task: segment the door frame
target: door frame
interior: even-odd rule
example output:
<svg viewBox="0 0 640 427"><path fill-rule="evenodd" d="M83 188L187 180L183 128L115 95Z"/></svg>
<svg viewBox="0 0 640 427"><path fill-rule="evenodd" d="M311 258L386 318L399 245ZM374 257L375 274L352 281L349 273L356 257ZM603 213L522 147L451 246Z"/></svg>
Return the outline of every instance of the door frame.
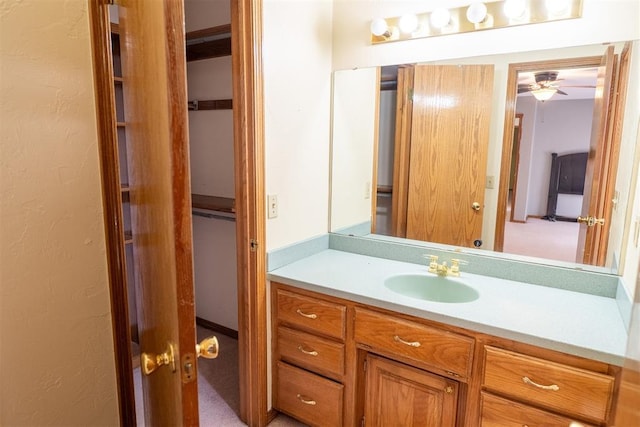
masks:
<svg viewBox="0 0 640 427"><path fill-rule="evenodd" d="M522 126L524 115L523 113L516 114L518 132L517 136L517 140L513 146L511 152L512 157L511 160L513 160L514 152L515 150L515 161L514 174L512 186L513 188L511 198L511 209L509 221L514 222L515 203L517 192L517 186L519 169L520 153L519 154L522 131ZM515 121L514 122L514 129L516 128ZM507 186L507 197L509 188ZM511 184L511 177L510 182Z"/></svg>
<svg viewBox="0 0 640 427"><path fill-rule="evenodd" d="M500 176L494 242L494 251L502 252L504 247L505 222L508 192L510 167L513 144L513 129L516 110L518 72L528 72L543 71L549 69L564 69L568 68L597 67L601 65L602 56L583 57L527 62L509 64L506 95L501 162Z"/></svg>
<svg viewBox="0 0 640 427"><path fill-rule="evenodd" d="M248 426L265 426L268 420L267 399L267 323L265 218L264 211L264 145L262 55L262 0L231 0L232 62L233 83L234 111L234 146L238 288L238 318L240 417ZM109 280L115 364L120 421L120 425L136 425L132 358L126 287L125 254L122 239L121 189L119 185L117 148L114 143L116 139L114 93L112 78L110 24L108 8L109 2L104 0L87 0L91 34L94 68L94 80L105 227L106 253Z"/></svg>

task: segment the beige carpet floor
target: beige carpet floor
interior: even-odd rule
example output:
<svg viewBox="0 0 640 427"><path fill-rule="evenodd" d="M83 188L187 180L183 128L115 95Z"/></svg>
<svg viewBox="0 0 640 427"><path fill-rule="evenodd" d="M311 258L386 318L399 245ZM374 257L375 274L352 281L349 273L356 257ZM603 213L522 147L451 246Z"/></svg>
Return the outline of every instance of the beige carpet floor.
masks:
<svg viewBox="0 0 640 427"><path fill-rule="evenodd" d="M505 222L504 253L524 255L562 261L575 262L578 238L579 224L575 222L558 221L554 222L535 218L529 218L526 223Z"/></svg>
<svg viewBox="0 0 640 427"><path fill-rule="evenodd" d="M198 359L198 378L200 427L240 427L246 425L239 418L238 355L238 347L237 340L208 330L198 326L197 333L199 341L211 335L216 335L219 341L220 349L218 358L212 360L204 359ZM145 426L142 399L142 392L140 368L135 368L134 373L134 379L136 395L136 410L138 426ZM275 427L300 427L304 425L283 414L279 414L269 425Z"/></svg>

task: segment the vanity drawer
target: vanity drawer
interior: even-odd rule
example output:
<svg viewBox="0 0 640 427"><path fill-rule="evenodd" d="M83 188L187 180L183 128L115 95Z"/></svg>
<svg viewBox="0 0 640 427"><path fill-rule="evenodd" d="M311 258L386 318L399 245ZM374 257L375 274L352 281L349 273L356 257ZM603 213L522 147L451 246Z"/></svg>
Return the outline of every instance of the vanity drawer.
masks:
<svg viewBox="0 0 640 427"><path fill-rule="evenodd" d="M602 421L606 420L609 410L614 383L614 377L581 369L488 346L485 349L485 366L483 384L485 388L532 403L536 403L546 407L573 415L583 416L592 419Z"/></svg>
<svg viewBox="0 0 640 427"><path fill-rule="evenodd" d="M277 289L277 319L307 330L343 340L345 333L345 323L346 307L342 305L332 303L314 298L301 295L281 289Z"/></svg>
<svg viewBox="0 0 640 427"><path fill-rule="evenodd" d="M355 338L357 342L385 352L403 356L439 369L451 375L465 378L470 375L472 357L474 345L474 339L414 322L398 319L394 317L360 308L356 308L355 315Z"/></svg>
<svg viewBox="0 0 640 427"><path fill-rule="evenodd" d="M343 385L337 383L282 362L277 362L277 373L278 377L275 396L275 408L288 414L301 421L313 426L341 426L343 417Z"/></svg>
<svg viewBox="0 0 640 427"><path fill-rule="evenodd" d="M524 426L567 427L572 425L577 420L554 414L492 395L483 392L481 398L481 427L520 427ZM591 427L581 422L578 425L586 427Z"/></svg>
<svg viewBox="0 0 640 427"><path fill-rule="evenodd" d="M344 344L337 343L329 340L281 326L278 330L277 342L279 354L281 358L301 367L323 374L327 374L330 376L342 376L344 372Z"/></svg>

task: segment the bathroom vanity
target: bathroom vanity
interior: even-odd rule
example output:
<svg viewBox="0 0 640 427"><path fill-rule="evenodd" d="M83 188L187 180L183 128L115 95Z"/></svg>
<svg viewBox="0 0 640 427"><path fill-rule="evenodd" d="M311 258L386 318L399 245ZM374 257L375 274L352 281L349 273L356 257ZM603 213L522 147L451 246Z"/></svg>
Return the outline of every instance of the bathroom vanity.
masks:
<svg viewBox="0 0 640 427"><path fill-rule="evenodd" d="M460 280L478 292L478 298L461 302L440 302L413 296L389 287L390 278L407 275L430 277L427 266L372 257L328 249L270 272L271 283L273 407L310 425L331 426L389 425L452 426L501 426L546 425L568 426L573 422L602 427L613 422L617 383L626 343L625 328L614 298L585 294L554 288L465 273L463 266Z"/></svg>

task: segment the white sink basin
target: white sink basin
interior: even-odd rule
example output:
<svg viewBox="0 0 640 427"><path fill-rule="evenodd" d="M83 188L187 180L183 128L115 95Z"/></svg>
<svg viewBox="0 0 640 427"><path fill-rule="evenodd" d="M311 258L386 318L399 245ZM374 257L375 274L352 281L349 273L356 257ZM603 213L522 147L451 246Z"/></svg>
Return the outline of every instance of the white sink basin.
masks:
<svg viewBox="0 0 640 427"><path fill-rule="evenodd" d="M479 293L473 288L465 283L460 278L445 277L427 274L402 274L391 276L385 279L384 285L392 291L405 296L418 299L436 302L449 303L462 303L474 301L479 298Z"/></svg>

